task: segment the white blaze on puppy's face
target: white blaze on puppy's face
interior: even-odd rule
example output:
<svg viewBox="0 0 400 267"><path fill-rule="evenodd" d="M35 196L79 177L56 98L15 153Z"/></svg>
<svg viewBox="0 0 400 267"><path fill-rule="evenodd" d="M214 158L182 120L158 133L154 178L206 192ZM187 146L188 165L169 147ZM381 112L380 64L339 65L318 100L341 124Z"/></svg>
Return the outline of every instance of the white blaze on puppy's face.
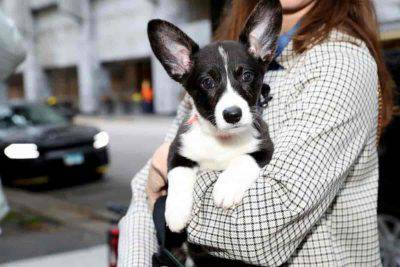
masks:
<svg viewBox="0 0 400 267"><path fill-rule="evenodd" d="M241 129L251 125L252 119L250 108L246 100L232 87L231 82L229 77L228 60L228 55L221 45L218 50L223 60L226 73L226 87L225 91L222 95L217 104L215 108L215 114L216 124L218 129L224 131L233 131ZM224 119L223 114L224 110L235 106L241 109L242 115L239 121L235 124L229 123Z"/></svg>

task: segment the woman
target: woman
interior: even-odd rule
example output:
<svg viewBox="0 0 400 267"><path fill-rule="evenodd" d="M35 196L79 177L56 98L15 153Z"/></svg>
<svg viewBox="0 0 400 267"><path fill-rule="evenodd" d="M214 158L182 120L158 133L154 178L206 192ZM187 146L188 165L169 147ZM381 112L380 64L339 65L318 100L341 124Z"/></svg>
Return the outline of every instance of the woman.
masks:
<svg viewBox="0 0 400 267"><path fill-rule="evenodd" d="M329 0L281 0L284 12L282 34L274 69L266 73L265 82L270 85L272 99L264 113L275 149L271 162L263 169L255 186L250 189L240 205L230 212L215 207L211 194L218 173L206 172L199 174L195 190L193 217L188 227L188 237L191 242L208 247L212 254L220 257L239 260L255 265L276 266L286 263L290 265L380 265L376 217L378 170L377 152L376 147L380 129L390 121L392 106L391 91L387 84L388 76L379 51L376 16L371 1ZM150 210L158 197L165 194L166 157L168 149L168 143L174 136L179 122L191 108L186 99L179 109L178 115L165 143L157 150L149 163L132 182L133 199L129 211L120 224L121 232L119 266L151 266L151 256L156 249L153 223L145 200L147 194ZM217 39L236 39L247 16L258 1L233 0L231 8L217 31Z"/></svg>

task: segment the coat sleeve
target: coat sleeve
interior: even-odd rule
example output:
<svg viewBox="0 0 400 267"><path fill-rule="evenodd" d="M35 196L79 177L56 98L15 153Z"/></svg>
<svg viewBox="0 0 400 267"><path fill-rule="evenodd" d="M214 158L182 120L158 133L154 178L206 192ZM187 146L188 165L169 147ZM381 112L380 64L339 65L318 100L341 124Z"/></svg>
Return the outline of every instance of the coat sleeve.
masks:
<svg viewBox="0 0 400 267"><path fill-rule="evenodd" d="M191 242L207 246L214 255L264 266L279 266L287 261L316 222L321 218L333 201L357 158L368 142L375 142L376 131L377 107L377 71L375 62L366 49L349 44L347 49L336 49L331 45L320 45L309 55L305 55L302 62L304 70L299 78L299 90L291 103L287 103L285 118L273 141L275 149L272 159L268 165L263 168L257 181L247 193L240 205L228 211L215 207L212 197L213 185L219 175L215 172L200 172L195 188L193 216L188 229L188 237Z"/></svg>
<svg viewBox="0 0 400 267"><path fill-rule="evenodd" d="M145 190L150 161L136 174L131 183L132 197L130 205L127 214L123 217L119 223L120 234L119 241L118 267L147 266L151 266L151 259L152 255L157 249L157 243L155 235L155 231L152 218L148 208L146 194ZM175 136L180 124L185 116L190 112L191 106L190 97L186 96L179 106L177 114L165 138L165 142L169 141L170 143Z"/></svg>

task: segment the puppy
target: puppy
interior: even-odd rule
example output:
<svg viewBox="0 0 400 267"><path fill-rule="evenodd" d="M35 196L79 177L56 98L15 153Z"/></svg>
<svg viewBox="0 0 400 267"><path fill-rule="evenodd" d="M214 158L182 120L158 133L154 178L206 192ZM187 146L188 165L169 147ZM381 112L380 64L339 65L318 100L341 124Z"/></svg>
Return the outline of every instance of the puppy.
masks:
<svg viewBox="0 0 400 267"><path fill-rule="evenodd" d="M193 191L197 170L211 170L222 171L213 187L213 196L216 206L226 209L233 207L241 201L245 193L258 177L260 169L270 161L273 150L267 127L262 118L259 106L264 75L275 51L277 39L281 29L282 13L279 0L265 0L259 2L249 17L241 33L238 41L230 41L214 42L200 49L198 45L182 31L171 23L160 20L151 20L148 25L148 34L152 50L171 78L182 84L193 101L193 111L190 117L183 121L171 146L168 158L168 192L165 211L165 218L170 231L180 232L188 225L192 209Z"/></svg>

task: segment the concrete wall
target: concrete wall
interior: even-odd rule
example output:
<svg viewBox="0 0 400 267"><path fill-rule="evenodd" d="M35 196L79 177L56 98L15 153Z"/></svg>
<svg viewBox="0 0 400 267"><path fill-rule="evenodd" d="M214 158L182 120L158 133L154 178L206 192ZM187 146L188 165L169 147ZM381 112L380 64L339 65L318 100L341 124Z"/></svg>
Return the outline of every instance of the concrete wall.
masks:
<svg viewBox="0 0 400 267"><path fill-rule="evenodd" d="M50 10L38 13L38 14L35 18L36 27L35 40L36 45L35 52L41 65L43 68L62 67L77 65L80 47L79 46L79 42L80 26L77 21L64 14L58 9L55 8Z"/></svg>
<svg viewBox="0 0 400 267"><path fill-rule="evenodd" d="M154 7L153 1L139 0L99 0L91 2L91 7L94 18L94 27L96 47L99 60L104 61L113 61L117 60L141 58L150 56L150 51L147 42L146 27L146 23L151 17ZM37 32L36 38L37 42L37 53L42 66L47 67L65 67L77 64L81 47L79 45L79 32L82 25L72 17L58 9L54 8L47 11L40 12L36 18Z"/></svg>
<svg viewBox="0 0 400 267"><path fill-rule="evenodd" d="M24 86L25 96L30 100L40 100L48 95L49 88L44 88L49 84L44 73L45 69L63 68L77 65L79 80L80 109L88 113L96 112L97 102L100 94L96 80L104 80L107 76L100 63L127 59L131 60L147 58L152 56L146 33L147 21L154 17L163 18L177 24L187 31L197 41L201 44L206 44L210 38L210 24L208 20L209 6L209 1L199 0L51 0L0 0L1 7L8 16L15 20L22 33L26 38L28 50L28 60L18 69L24 73ZM155 109L161 113L170 113L175 111L178 101L180 87L167 76L156 60L152 58L153 74L153 86L155 93ZM89 13L85 15L82 6L86 2L89 6Z"/></svg>
<svg viewBox="0 0 400 267"><path fill-rule="evenodd" d="M374 0L375 5L380 24L381 31L385 32L386 31L391 31L395 30L400 31L400 0Z"/></svg>
<svg viewBox="0 0 400 267"><path fill-rule="evenodd" d="M131 58L129 59L141 58L150 56L150 52L147 40L147 36L146 32L147 22L151 17L155 7L152 1L134 0L115 0L111 1L107 0L98 0L93 3L93 9L96 21L97 41L97 46L99 57L102 61L110 61Z"/></svg>
<svg viewBox="0 0 400 267"><path fill-rule="evenodd" d="M154 17L163 18L179 24L184 28L190 30L201 43L207 43L210 37L209 22L205 17L193 21L193 11L188 11L186 16L181 15L188 9L187 3L199 3L202 10L208 1L166 0L159 1L143 0L96 0L91 2L91 8L94 16L95 38L98 56L101 61L110 61L148 57L151 55L146 33L147 21ZM35 31L36 50L40 64L46 68L76 65L78 61L79 49L79 33L81 25L71 16L56 7L37 12L35 18ZM20 26L25 32L23 25L25 21L18 4L13 4L22 0L3 0L4 5L10 5L8 14L15 20L20 21ZM58 2L55 0L33 0L31 6L36 8Z"/></svg>
<svg viewBox="0 0 400 267"><path fill-rule="evenodd" d="M163 18L176 24L189 34L193 39L201 45L208 43L211 35L209 18L210 5L208 0L0 0L0 7L7 15L13 19L26 39L29 52L26 62L18 69L24 74L24 89L26 98L30 100L40 100L47 96L50 89L44 73L45 69L63 68L73 66L77 67L79 76L79 93L81 109L85 112L91 113L96 111L101 86L95 81L100 80L107 85L107 75L101 67L102 62L151 58L153 83L153 88L155 92L155 110L160 113L173 113L178 103L178 96L182 88L168 77L162 67L152 54L148 43L146 31L147 21L152 18ZM375 0L382 30L400 29L400 0ZM89 3L89 13L85 16L81 7L82 3Z"/></svg>

